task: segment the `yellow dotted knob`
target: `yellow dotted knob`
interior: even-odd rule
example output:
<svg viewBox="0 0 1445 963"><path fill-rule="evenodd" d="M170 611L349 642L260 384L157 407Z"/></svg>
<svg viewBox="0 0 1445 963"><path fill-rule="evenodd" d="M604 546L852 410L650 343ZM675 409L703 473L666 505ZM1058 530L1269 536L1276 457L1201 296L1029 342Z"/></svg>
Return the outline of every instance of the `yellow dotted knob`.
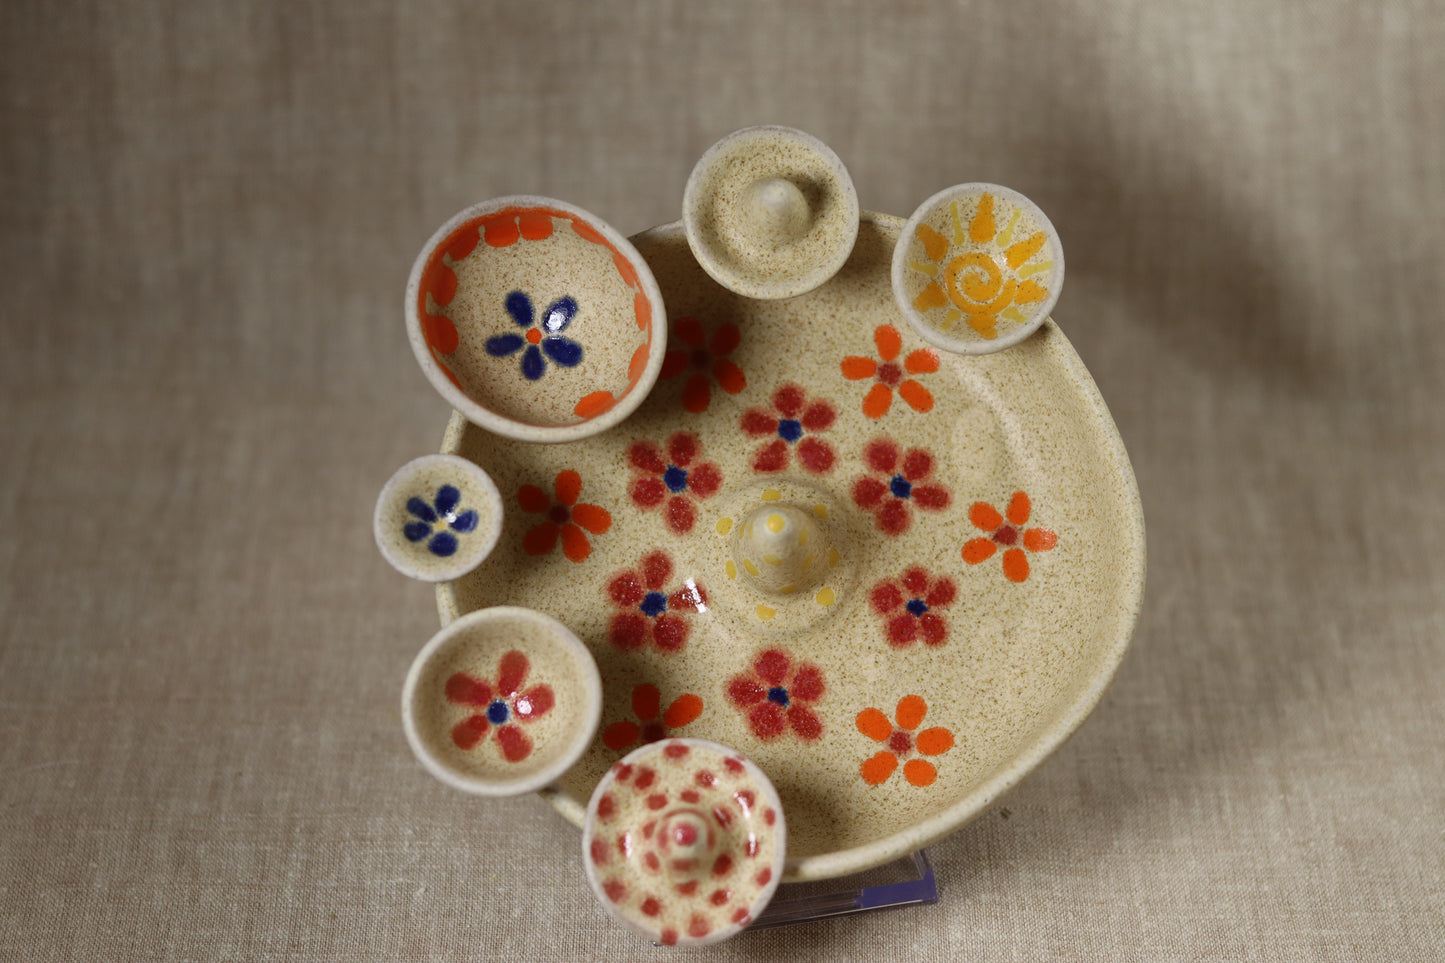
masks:
<svg viewBox="0 0 1445 963"><path fill-rule="evenodd" d="M732 554L738 570L756 590L771 595L788 595L815 586L827 572L827 566L815 563L836 556L815 513L777 500L757 505L740 524L732 527Z"/></svg>

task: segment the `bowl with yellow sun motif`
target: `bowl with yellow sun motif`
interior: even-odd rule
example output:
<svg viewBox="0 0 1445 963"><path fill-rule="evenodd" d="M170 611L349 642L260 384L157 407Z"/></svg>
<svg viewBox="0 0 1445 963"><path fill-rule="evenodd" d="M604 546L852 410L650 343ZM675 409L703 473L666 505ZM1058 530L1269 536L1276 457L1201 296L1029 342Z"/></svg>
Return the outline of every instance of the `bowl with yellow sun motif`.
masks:
<svg viewBox="0 0 1445 963"><path fill-rule="evenodd" d="M1015 345L1041 327L1058 298L1064 275L1064 256L1058 234L1041 209L1024 195L993 183L969 183L947 188L926 200L905 224L892 259L892 288L901 313L923 339L944 350L966 354L987 354Z"/></svg>

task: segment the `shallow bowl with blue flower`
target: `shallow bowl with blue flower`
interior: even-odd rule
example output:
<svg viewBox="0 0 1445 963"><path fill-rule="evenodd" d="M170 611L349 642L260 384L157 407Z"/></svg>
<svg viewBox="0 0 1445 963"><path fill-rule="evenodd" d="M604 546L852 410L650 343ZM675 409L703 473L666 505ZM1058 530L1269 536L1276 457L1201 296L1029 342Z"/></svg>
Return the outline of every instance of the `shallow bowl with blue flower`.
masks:
<svg viewBox="0 0 1445 963"><path fill-rule="evenodd" d="M449 455L432 455L418 458L401 467L383 487L374 512L374 534L379 551L393 567L410 577L429 582L444 582L466 575L484 561L496 545L501 528L503 509L498 489L483 469L467 459Z"/></svg>
<svg viewBox="0 0 1445 963"><path fill-rule="evenodd" d="M625 238L595 215L559 200L530 195L495 198L462 210L439 228L417 256L408 284L405 306L409 335L417 360L434 388L457 410L480 427L511 438L539 442L566 442L593 435L620 423L641 403L658 377L666 347L666 317L660 292L648 265Z"/></svg>

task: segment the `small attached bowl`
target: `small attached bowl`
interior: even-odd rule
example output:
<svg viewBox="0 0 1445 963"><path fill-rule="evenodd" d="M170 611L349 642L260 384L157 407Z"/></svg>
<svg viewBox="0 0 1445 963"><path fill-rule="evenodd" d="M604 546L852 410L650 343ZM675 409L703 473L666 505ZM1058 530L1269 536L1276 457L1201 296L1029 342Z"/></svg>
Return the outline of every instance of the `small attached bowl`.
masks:
<svg viewBox="0 0 1445 963"><path fill-rule="evenodd" d="M535 610L505 606L478 610L458 618L435 635L418 654L407 675L402 695L402 717L407 740L418 759L432 775L458 789L482 796L510 796L535 791L555 781L575 763L593 739L601 717L601 678L592 656L580 640L562 623Z"/></svg>
<svg viewBox="0 0 1445 963"><path fill-rule="evenodd" d="M892 264L892 288L900 311L921 338L942 349L963 354L988 354L1017 344L1040 327L1058 299L1064 276L1063 250L1056 230L1040 208L1020 193L993 183L969 183L948 188L927 199L906 222L895 248Z"/></svg>
<svg viewBox="0 0 1445 963"><path fill-rule="evenodd" d="M448 582L469 573L485 560L497 543L503 518L503 503L493 480L476 464L457 455L428 455L413 460L399 468L383 487L374 510L373 527L376 543L383 557L402 574L426 582Z"/></svg>
<svg viewBox="0 0 1445 963"><path fill-rule="evenodd" d="M706 945L734 936L756 920L771 900L781 880L786 858L787 834L781 801L771 781L756 765L732 748L702 739L676 738L648 744L630 753L604 775L591 797L583 829L583 860L589 882L603 909L625 926L662 945Z"/></svg>
<svg viewBox="0 0 1445 963"><path fill-rule="evenodd" d="M540 196L521 195L492 199L463 210L440 227L418 255L408 283L405 306L409 335L416 358L429 381L454 408L483 428L514 439L537 442L567 442L599 433L621 422L642 402L658 377L666 347L666 316L661 294L648 265L626 239L599 218L573 205Z"/></svg>
<svg viewBox="0 0 1445 963"><path fill-rule="evenodd" d="M858 199L851 177L839 157L819 139L792 127L762 126L740 129L718 141L698 160L685 187L682 222L695 259L714 280L733 292L753 299L785 299L816 289L837 273L852 251L857 238L860 219Z"/></svg>

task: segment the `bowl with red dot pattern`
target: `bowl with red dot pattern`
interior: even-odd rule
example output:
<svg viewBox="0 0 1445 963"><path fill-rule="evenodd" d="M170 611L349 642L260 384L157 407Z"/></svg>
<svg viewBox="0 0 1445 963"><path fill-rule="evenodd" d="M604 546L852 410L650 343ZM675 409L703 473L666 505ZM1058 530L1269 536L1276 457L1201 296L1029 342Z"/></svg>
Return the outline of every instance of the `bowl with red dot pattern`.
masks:
<svg viewBox="0 0 1445 963"><path fill-rule="evenodd" d="M673 738L642 746L614 765L600 781L589 803L583 835L583 859L590 885L603 908L619 922L662 945L707 945L737 934L758 917L770 901L782 877L786 853L786 826L778 794L764 772L734 749L703 739Z"/></svg>

